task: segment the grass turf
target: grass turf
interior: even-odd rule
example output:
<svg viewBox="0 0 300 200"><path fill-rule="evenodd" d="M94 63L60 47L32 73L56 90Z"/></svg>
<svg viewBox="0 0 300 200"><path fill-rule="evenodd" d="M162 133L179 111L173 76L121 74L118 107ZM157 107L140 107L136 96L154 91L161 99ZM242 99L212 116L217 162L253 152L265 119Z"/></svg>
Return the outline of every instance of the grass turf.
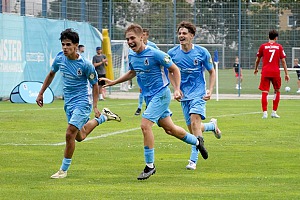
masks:
<svg viewBox="0 0 300 200"><path fill-rule="evenodd" d="M144 167L142 134L139 128L141 116L133 116L137 106L137 100L118 100L108 99L103 102L99 102L99 107L108 107L122 117L122 122L107 122L96 128L85 142L77 143L71 166L65 179L55 180L48 178L59 169L63 155L66 123L63 107L63 101L59 100L40 108L36 105L28 104L12 104L8 102L0 102L0 116L1 120L0 133L0 199L7 199L223 199L300 199L299 147L300 133L298 126L299 100L281 100L278 112L280 119L261 119L260 100L233 100L209 101L207 105L207 123L212 116L218 118L218 124L223 133L222 138L218 141L211 132L205 133L205 145L209 152L208 160L199 159L196 171L189 171L185 169L190 153L190 146L170 136L166 135L162 129L156 126L153 127L155 138L155 162L158 172L145 181L137 181L137 177ZM171 108L173 115L172 119L176 124L186 128L179 102L171 101Z"/></svg>

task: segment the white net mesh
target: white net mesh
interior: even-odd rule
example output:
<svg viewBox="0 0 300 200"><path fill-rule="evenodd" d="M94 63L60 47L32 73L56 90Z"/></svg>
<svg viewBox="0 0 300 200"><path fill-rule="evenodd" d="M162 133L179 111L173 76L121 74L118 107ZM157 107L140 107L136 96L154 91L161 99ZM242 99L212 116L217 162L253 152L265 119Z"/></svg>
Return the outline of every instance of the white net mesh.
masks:
<svg viewBox="0 0 300 200"><path fill-rule="evenodd" d="M113 40L111 41L112 55L113 63L114 75L115 79L118 78L127 72L128 68L128 51L129 49L127 44L125 40ZM118 85L112 88L115 90L120 91L128 91L128 84L129 83L125 82L123 83L121 83L118 87Z"/></svg>
<svg viewBox="0 0 300 200"><path fill-rule="evenodd" d="M294 59L299 59L300 61L300 47L293 47L292 50L292 58L291 63L287 63L288 67L288 68L292 68L294 65Z"/></svg>

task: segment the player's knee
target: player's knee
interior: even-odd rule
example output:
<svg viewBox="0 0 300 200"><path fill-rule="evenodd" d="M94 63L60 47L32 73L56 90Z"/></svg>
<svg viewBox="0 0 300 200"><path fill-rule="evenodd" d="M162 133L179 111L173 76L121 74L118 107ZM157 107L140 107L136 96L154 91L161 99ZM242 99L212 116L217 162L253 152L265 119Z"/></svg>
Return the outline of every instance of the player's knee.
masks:
<svg viewBox="0 0 300 200"><path fill-rule="evenodd" d="M67 131L66 136L66 141L74 140L73 134L72 133L68 133Z"/></svg>
<svg viewBox="0 0 300 200"><path fill-rule="evenodd" d="M150 127L147 125L141 124L141 126L140 126L143 133L146 132L150 131L148 130L151 129L151 125Z"/></svg>
<svg viewBox="0 0 300 200"><path fill-rule="evenodd" d="M169 134L167 135L172 135L173 137L174 133L173 135L174 131L174 128L170 127L164 127L165 133Z"/></svg>

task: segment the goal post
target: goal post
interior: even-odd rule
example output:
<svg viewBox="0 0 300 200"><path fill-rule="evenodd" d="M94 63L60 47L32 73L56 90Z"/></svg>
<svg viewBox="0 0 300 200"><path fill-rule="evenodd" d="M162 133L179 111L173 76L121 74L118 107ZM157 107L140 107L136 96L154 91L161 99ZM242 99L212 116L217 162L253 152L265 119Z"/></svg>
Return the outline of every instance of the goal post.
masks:
<svg viewBox="0 0 300 200"><path fill-rule="evenodd" d="M300 47L292 47L292 57L291 66L294 67L294 61L296 58L300 60Z"/></svg>
<svg viewBox="0 0 300 200"><path fill-rule="evenodd" d="M292 47L292 55L291 66L293 66L289 68L293 68L294 64L294 59L296 59L296 58L300 60L300 47Z"/></svg>
<svg viewBox="0 0 300 200"><path fill-rule="evenodd" d="M128 69L128 56L129 48L126 41L124 40L111 40L112 56L114 72L114 77L117 78L118 78L126 73ZM128 82L124 82L119 85L121 86L113 86L115 90L122 91L128 91Z"/></svg>
<svg viewBox="0 0 300 200"><path fill-rule="evenodd" d="M297 71L300 69L298 68L294 68L294 59L299 59L300 62L300 47L292 47L292 58L290 68L288 64L286 65L288 65L287 70L290 71ZM279 69L282 71L285 69L281 68Z"/></svg>

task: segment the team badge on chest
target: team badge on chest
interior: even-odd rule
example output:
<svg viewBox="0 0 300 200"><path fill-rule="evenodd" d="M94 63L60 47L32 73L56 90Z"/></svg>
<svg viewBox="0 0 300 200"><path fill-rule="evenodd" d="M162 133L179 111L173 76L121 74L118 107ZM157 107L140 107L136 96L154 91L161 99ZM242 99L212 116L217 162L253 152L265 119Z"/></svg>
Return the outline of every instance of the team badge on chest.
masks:
<svg viewBox="0 0 300 200"><path fill-rule="evenodd" d="M148 66L149 64L149 62L147 58L146 58L144 62L144 65Z"/></svg>
<svg viewBox="0 0 300 200"><path fill-rule="evenodd" d="M195 58L194 60L194 64L196 67L199 63L198 59Z"/></svg>
<svg viewBox="0 0 300 200"><path fill-rule="evenodd" d="M81 68L78 68L77 71L77 76L82 76L82 72Z"/></svg>

